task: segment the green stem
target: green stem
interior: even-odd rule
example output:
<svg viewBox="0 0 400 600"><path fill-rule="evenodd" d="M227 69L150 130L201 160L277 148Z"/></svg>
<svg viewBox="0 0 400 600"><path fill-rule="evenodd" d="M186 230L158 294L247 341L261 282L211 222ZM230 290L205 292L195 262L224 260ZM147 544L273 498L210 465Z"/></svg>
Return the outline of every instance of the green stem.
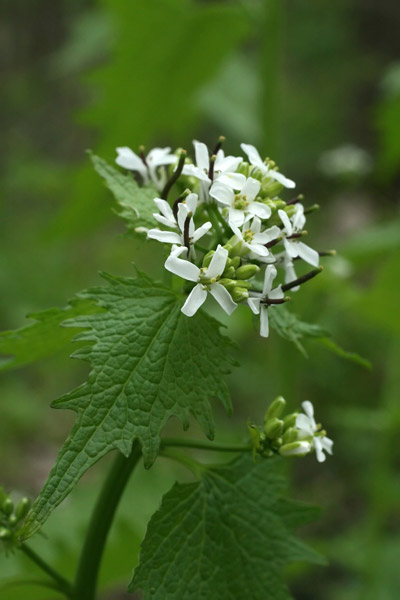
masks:
<svg viewBox="0 0 400 600"><path fill-rule="evenodd" d="M222 242L223 241L224 233L222 229L221 228L218 218L217 219L214 212L212 209L212 205L206 203L205 207L207 214L218 237L220 242Z"/></svg>
<svg viewBox="0 0 400 600"><path fill-rule="evenodd" d="M74 588L74 600L95 600L95 596L99 569L107 537L118 505L123 492L131 474L142 454L139 443L135 441L128 459L119 453L118 454L105 481L92 514L79 562L77 570Z"/></svg>
<svg viewBox="0 0 400 600"><path fill-rule="evenodd" d="M19 548L22 552L32 560L38 567L52 578L56 585L56 589L63 593L69 598L73 598L73 591L70 582L66 579L54 569L47 563L33 550L25 544L21 544Z"/></svg>
<svg viewBox="0 0 400 600"><path fill-rule="evenodd" d="M180 438L163 438L161 442L161 448L174 447L184 447L196 449L201 449L205 450L229 452L247 452L252 450L252 445L232 444L228 445L224 444L219 444L211 442L207 442L200 440L188 440Z"/></svg>
<svg viewBox="0 0 400 600"><path fill-rule="evenodd" d="M198 478L200 478L202 474L208 467L191 458L186 455L175 451L170 449L167 449L160 451L159 456L172 459L178 462L186 467Z"/></svg>

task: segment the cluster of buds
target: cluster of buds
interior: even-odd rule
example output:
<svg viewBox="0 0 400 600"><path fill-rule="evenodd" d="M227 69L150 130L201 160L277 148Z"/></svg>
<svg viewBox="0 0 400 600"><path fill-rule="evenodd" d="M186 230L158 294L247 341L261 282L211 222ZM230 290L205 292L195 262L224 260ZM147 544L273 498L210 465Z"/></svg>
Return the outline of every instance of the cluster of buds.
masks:
<svg viewBox="0 0 400 600"><path fill-rule="evenodd" d="M318 252L304 243L306 214L319 206L303 207L301 195L286 201L280 197L281 192L295 187L295 183L280 173L275 163L269 159L262 160L256 148L248 144L240 145L248 160L241 156L226 156L221 148L224 138L220 138L211 154L204 143L194 141L195 163L181 149L172 154L170 148L155 148L145 155L142 148L138 155L128 148L117 148L118 156L115 162L141 179L142 184L155 187L159 196L154 200L157 211L153 214L157 227L147 230L147 237L168 245L169 255L165 263L165 269L187 281L182 289L189 294L182 310L188 317L194 315L210 294L229 316L239 304L246 304L253 313L260 316L260 332L263 337L268 337L268 310L291 299L285 293L290 290L297 291L301 285L321 272L319 261L321 255L331 255L334 251ZM299 259L315 268L297 278L294 264ZM177 191L174 200L169 202L168 197L173 189Z"/></svg>
<svg viewBox="0 0 400 600"><path fill-rule="evenodd" d="M295 412L282 416L286 403L285 399L280 396L273 401L266 412L262 428L250 423L248 425L253 451L255 459L258 455L265 457L271 457L275 454L285 457L303 457L313 451L315 451L318 462L324 462L326 458L325 452L332 454L333 441L326 436L326 431L314 420L314 411L312 403L306 400L302 404L304 413Z"/></svg>
<svg viewBox="0 0 400 600"><path fill-rule="evenodd" d="M0 487L0 541L2 541L7 552L12 550L17 546L20 527L30 508L30 500L26 497L21 498L15 506L14 503L10 496Z"/></svg>

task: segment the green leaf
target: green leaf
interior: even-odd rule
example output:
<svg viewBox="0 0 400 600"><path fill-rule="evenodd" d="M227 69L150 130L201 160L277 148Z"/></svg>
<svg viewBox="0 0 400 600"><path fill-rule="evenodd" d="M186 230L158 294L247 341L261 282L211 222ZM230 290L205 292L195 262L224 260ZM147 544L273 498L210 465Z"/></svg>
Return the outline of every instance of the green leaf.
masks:
<svg viewBox="0 0 400 600"><path fill-rule="evenodd" d="M243 455L232 464L215 470L207 470L199 483L177 484L164 496L160 509L151 518L141 550L139 563L129 589L130 593L142 588L144 600L219 598L226 600L284 600L291 597L282 577L282 568L295 561L307 561L323 564L323 558L292 535L291 530L315 517L315 510L303 504L280 498L284 488L284 479L279 473L281 461L268 459L255 464L249 455Z"/></svg>
<svg viewBox="0 0 400 600"><path fill-rule="evenodd" d="M37 313L33 313L27 316L37 321L20 329L7 331L0 333L0 354L5 355L0 361L0 370L6 370L21 367L56 353L69 347L76 333L75 329L59 327L64 321L78 315L89 314L101 311L98 305L89 300L81 298L71 300L68 306L62 309L53 308Z"/></svg>
<svg viewBox="0 0 400 600"><path fill-rule="evenodd" d="M272 328L283 338L295 344L299 351L307 358L308 355L304 347L303 342L308 338L317 340L329 350L340 357L357 364L371 371L372 366L370 362L356 353L347 351L342 348L334 341L330 337L330 333L318 325L314 324L310 324L299 320L296 315L288 311L283 305L278 308L270 310L269 315L269 320Z"/></svg>
<svg viewBox="0 0 400 600"><path fill-rule="evenodd" d="M141 187L135 182L130 174L126 175L121 172L96 155L89 153L94 167L97 172L105 181L107 186L113 194L117 204L116 213L127 222L128 229L138 232L140 227L149 228L156 226L156 222L153 215L156 209L154 201L158 194L157 190L152 187Z"/></svg>
<svg viewBox="0 0 400 600"><path fill-rule="evenodd" d="M196 418L209 438L213 439L214 427L209 398L219 398L229 413L231 409L230 395L223 376L228 373L233 361L230 356L231 342L219 332L220 324L202 312L189 319L181 311L181 300L174 292L142 275L136 278L116 278L109 275L103 275L110 285L82 292L81 297L95 302L105 310L97 314L74 318L69 325L87 329L75 339L92 343L77 351L74 356L91 362L92 369L87 382L54 403L55 408L67 408L77 412L77 421L28 517L24 532L25 538L33 534L47 518L49 514L71 491L85 471L111 450L117 449L126 456L130 455L133 439L138 438L142 446L145 465L149 468L155 459L159 448L161 431L170 417L177 416L187 430L191 413Z"/></svg>
<svg viewBox="0 0 400 600"><path fill-rule="evenodd" d="M307 358L307 353L303 345L302 341L307 338L320 338L328 336L330 334L318 325L306 323L300 320L284 306L280 306L269 309L269 321L272 328L283 338L295 344L299 351Z"/></svg>

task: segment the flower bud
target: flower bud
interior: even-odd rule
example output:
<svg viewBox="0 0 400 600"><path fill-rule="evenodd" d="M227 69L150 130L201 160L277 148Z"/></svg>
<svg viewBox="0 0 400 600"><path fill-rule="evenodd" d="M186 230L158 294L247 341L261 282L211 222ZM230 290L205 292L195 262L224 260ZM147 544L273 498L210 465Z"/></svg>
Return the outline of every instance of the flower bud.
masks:
<svg viewBox="0 0 400 600"><path fill-rule="evenodd" d="M298 437L298 432L296 428L295 427L291 427L287 429L286 430L283 435L283 444L288 444L292 442L297 441Z"/></svg>
<svg viewBox="0 0 400 600"><path fill-rule="evenodd" d="M297 417L298 416L298 412L295 412L288 415L283 419L284 423L284 429L286 430L295 426Z"/></svg>
<svg viewBox="0 0 400 600"><path fill-rule="evenodd" d="M238 256L236 256L231 259L230 258L230 263L236 270L240 265L240 257Z"/></svg>
<svg viewBox="0 0 400 600"><path fill-rule="evenodd" d="M203 258L202 265L204 267L208 267L211 261L213 256L214 256L215 252L214 250L210 250Z"/></svg>
<svg viewBox="0 0 400 600"><path fill-rule="evenodd" d="M264 422L266 422L270 419L274 418L275 417L280 417L286 405L286 403L285 399L281 396L279 396L272 402L267 410L264 418Z"/></svg>
<svg viewBox="0 0 400 600"><path fill-rule="evenodd" d="M266 196L271 197L273 197L279 194L284 188L284 186L276 181L274 181L269 178L263 180L260 191L260 195L264 197Z"/></svg>
<svg viewBox="0 0 400 600"><path fill-rule="evenodd" d="M13 527L17 524L18 520L15 514L11 514L9 517L8 522L9 526Z"/></svg>
<svg viewBox="0 0 400 600"><path fill-rule="evenodd" d="M284 457L295 457L297 456L302 457L309 453L312 447L310 443L305 441L297 441L292 443L284 444L279 450L279 454Z"/></svg>
<svg viewBox="0 0 400 600"><path fill-rule="evenodd" d="M249 295L248 291L246 288L242 287L236 287L232 290L231 294L232 298L235 302L240 302L248 299Z"/></svg>
<svg viewBox="0 0 400 600"><path fill-rule="evenodd" d="M225 278L232 279L235 277L235 269L233 266L229 266L228 269L227 267L223 273L223 275Z"/></svg>
<svg viewBox="0 0 400 600"><path fill-rule="evenodd" d="M247 280L254 276L260 269L257 265L253 264L246 264L236 269L236 276L235 274L236 279L243 280Z"/></svg>
<svg viewBox="0 0 400 600"><path fill-rule="evenodd" d="M4 514L8 516L9 514L10 516L13 511L14 507L14 504L11 498L7 497L3 502L2 506L2 510Z"/></svg>
<svg viewBox="0 0 400 600"><path fill-rule="evenodd" d="M15 510L15 515L17 519L17 521L19 521L25 518L25 517L29 511L31 504L31 503L29 499L30 498L24 497L19 500Z"/></svg>
<svg viewBox="0 0 400 600"><path fill-rule="evenodd" d="M265 423L264 428L265 433L268 438L273 439L277 438L282 434L283 430L283 421L275 417L271 418L273 419L270 419Z"/></svg>
<svg viewBox="0 0 400 600"><path fill-rule="evenodd" d="M222 285L230 292L237 286L237 284L236 280L225 278L221 278L218 283Z"/></svg>
<svg viewBox="0 0 400 600"><path fill-rule="evenodd" d="M12 533L10 530L10 529L4 527L0 527L0 540L6 540L11 538L12 534Z"/></svg>

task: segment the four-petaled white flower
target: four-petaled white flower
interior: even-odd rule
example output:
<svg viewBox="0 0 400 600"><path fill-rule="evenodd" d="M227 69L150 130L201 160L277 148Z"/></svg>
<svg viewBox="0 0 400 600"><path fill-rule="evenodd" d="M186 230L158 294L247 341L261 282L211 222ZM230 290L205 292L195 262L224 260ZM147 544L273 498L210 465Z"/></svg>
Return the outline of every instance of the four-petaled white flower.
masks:
<svg viewBox="0 0 400 600"><path fill-rule="evenodd" d="M306 262L317 267L319 264L319 253L297 238L290 239L291 236L300 232L304 226L305 222L304 207L300 204L296 204L295 212L290 219L285 210L279 209L278 214L282 222L284 230L282 231L285 250L291 259L298 257L300 257Z"/></svg>
<svg viewBox="0 0 400 600"><path fill-rule="evenodd" d="M210 189L210 196L214 198L222 205L229 207L228 219L230 224L240 226L244 223L246 216L256 216L262 219L268 219L271 215L271 208L262 202L257 202L256 199L260 189L261 183L256 179L249 177L246 180L240 192L236 193L229 187L220 181L214 182Z"/></svg>
<svg viewBox="0 0 400 600"><path fill-rule="evenodd" d="M275 180L285 187L288 188L295 188L295 182L287 178L283 174L271 167L261 159L260 155L256 148L252 145L242 143L241 147L248 157L250 163L261 171L263 175Z"/></svg>
<svg viewBox="0 0 400 600"><path fill-rule="evenodd" d="M323 431L321 431L314 418L314 411L312 403L309 401L303 401L302 406L305 414L301 413L296 417L296 427L298 431L298 435L299 439L307 439L311 438L311 442L315 450L317 459L320 463L326 460L325 452L332 454L333 441L325 435Z"/></svg>
<svg viewBox="0 0 400 600"><path fill-rule="evenodd" d="M126 169L137 172L142 176L144 185L148 185L151 180L156 187L160 190L163 188L167 180L166 173L158 173L158 167L176 163L179 158L175 155L170 153L171 147L161 148L153 148L143 159L139 156L128 147L118 147L116 150L118 154L116 161L118 165Z"/></svg>
<svg viewBox="0 0 400 600"><path fill-rule="evenodd" d="M226 185L231 188L238 190L242 189L246 179L244 175L236 172L236 170L243 159L242 157L226 156L221 148L216 155L213 167L213 181L218 181ZM193 142L195 149L196 165L192 164L184 165L182 173L185 175L193 176L200 180L200 196L202 201L206 201L208 190L211 184L210 173L210 158L207 146L203 143L194 140Z"/></svg>
<svg viewBox="0 0 400 600"><path fill-rule="evenodd" d="M210 230L212 226L211 222L206 222L197 229L195 229L193 218L197 207L197 194L192 193L188 195L186 199L179 203L176 220L173 210L165 200L158 198L154 200L161 213L153 213L154 218L159 222L168 227L178 229L178 232L172 231L163 231L155 228L151 229L147 232L147 237L165 243L175 244L179 246L186 246L188 243L190 247L194 244ZM186 225L187 219L189 219L187 227ZM185 237L185 225L187 229Z"/></svg>
<svg viewBox="0 0 400 600"><path fill-rule="evenodd" d="M277 275L277 271L274 265L268 265L265 271L263 289L262 293L250 292L250 296L247 301L250 308L254 314L260 314L260 335L263 337L268 337L269 333L268 310L268 304L261 301L269 299L274 300L283 299L284 295L280 284L274 289L271 288L274 280Z"/></svg>
<svg viewBox="0 0 400 600"><path fill-rule="evenodd" d="M231 314L237 306L224 286L218 282L222 275L225 269L228 256L228 251L219 244L208 267L201 269L194 264L186 260L179 258L178 251L172 252L165 263L165 268L169 271L188 281L196 282L197 285L194 286L181 310L187 316L193 316L206 300L208 291L215 299L227 314Z"/></svg>
<svg viewBox="0 0 400 600"><path fill-rule="evenodd" d="M277 238L281 232L277 226L273 226L261 232L261 221L258 217L254 217L251 223L248 219L243 225L241 231L234 223L229 223L234 234L251 253L257 257L266 257L269 255L269 251L265 244Z"/></svg>

